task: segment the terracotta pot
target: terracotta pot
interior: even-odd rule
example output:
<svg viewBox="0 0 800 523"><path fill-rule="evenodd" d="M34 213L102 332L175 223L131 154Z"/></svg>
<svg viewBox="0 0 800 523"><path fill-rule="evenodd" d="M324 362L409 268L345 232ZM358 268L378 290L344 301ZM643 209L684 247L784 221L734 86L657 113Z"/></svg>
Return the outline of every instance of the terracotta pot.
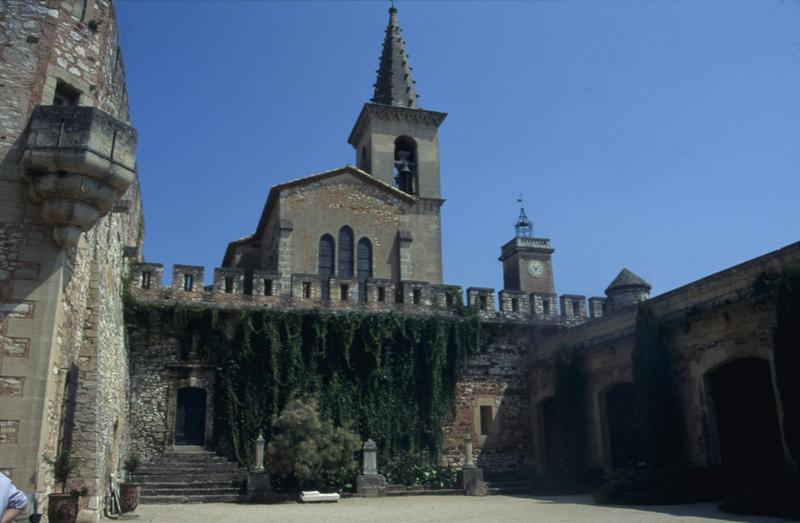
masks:
<svg viewBox="0 0 800 523"><path fill-rule="evenodd" d="M125 513L134 511L138 505L141 488L140 484L130 483L121 483L119 486L119 495L120 509L121 513Z"/></svg>
<svg viewBox="0 0 800 523"><path fill-rule="evenodd" d="M75 523L78 512L78 502L79 498L78 495L66 494L50 494L48 497L48 519L50 523Z"/></svg>

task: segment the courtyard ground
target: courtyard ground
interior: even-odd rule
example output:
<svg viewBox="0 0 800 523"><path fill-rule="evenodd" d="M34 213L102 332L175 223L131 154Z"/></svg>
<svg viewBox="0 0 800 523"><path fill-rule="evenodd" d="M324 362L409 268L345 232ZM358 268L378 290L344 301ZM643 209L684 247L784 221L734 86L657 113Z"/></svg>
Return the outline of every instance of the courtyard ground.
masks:
<svg viewBox="0 0 800 523"><path fill-rule="evenodd" d="M607 507L594 505L590 496L561 496L555 497L499 496L477 497L451 496L416 496L375 499L349 498L333 504L309 504L290 503L271 505L213 504L177 505L142 505L136 511L142 523L269 522L293 523L322 522L410 522L414 523L429 522L534 522L650 523L680 520L687 523L732 521L754 523L777 523L783 519L727 514L717 509L715 503L644 507Z"/></svg>

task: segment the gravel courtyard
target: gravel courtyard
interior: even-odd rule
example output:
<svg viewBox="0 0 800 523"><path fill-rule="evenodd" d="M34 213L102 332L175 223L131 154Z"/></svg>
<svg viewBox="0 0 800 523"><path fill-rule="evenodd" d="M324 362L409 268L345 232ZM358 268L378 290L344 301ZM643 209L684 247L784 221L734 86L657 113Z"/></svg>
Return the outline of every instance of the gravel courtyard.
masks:
<svg viewBox="0 0 800 523"><path fill-rule="evenodd" d="M140 521L149 523L260 522L302 523L311 522L458 522L556 522L573 523L577 522L642 523L674 521L678 519L683 523L732 521L755 523L784 521L776 518L732 515L719 511L713 503L671 506L641 507L601 507L593 504L590 496L533 497L513 496L466 497L460 496L416 496L375 499L349 498L334 504L305 505L292 503L273 505L203 504L189 505L143 505L136 510Z"/></svg>

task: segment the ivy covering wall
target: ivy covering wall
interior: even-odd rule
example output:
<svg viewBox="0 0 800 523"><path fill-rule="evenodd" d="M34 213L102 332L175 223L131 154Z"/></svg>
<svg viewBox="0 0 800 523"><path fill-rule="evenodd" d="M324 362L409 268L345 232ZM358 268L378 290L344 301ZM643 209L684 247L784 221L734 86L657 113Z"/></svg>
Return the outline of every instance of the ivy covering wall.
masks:
<svg viewBox="0 0 800 523"><path fill-rule="evenodd" d="M337 425L351 428L365 440L370 438L377 442L383 459L402 454L423 455L433 462L441 456L443 442L443 428L453 409L456 381L469 355L479 350L479 323L476 315L470 312L448 317L424 317L393 314L333 313L316 310L296 311L243 311L232 322L214 321L214 311L150 307L133 305L139 324L148 326L148 334L166 328L179 342L184 358L189 354L193 336L197 336L198 357L216 364L216 407L223 420L218 427L237 460L244 465L252 465L253 442L261 431L270 441L272 424L290 398L299 395L315 395L319 398L321 414Z"/></svg>

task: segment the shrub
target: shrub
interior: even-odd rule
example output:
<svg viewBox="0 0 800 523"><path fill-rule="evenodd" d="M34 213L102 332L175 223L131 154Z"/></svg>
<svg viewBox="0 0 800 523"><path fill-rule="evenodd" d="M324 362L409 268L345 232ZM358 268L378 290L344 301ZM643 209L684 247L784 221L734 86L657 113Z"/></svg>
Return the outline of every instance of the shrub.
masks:
<svg viewBox="0 0 800 523"><path fill-rule="evenodd" d="M141 462L140 458L137 454L133 453L128 456L124 462L123 469L130 474L134 474L138 468Z"/></svg>
<svg viewBox="0 0 800 523"><path fill-rule="evenodd" d="M447 465L442 465L431 461L422 455L405 453L401 453L384 464L379 464L379 471L385 478L388 484L400 484L411 487L444 488L453 488L457 482L458 472L457 468Z"/></svg>
<svg viewBox="0 0 800 523"><path fill-rule="evenodd" d="M325 486L342 488L349 478L351 483L356 471L356 462L354 454L360 447L360 440L358 436L345 428L336 427L328 420L320 419L318 401L314 398L302 399L296 398L289 401L283 411L273 424L274 435L268 446L269 463L271 472L285 477L278 481L287 487Z"/></svg>
<svg viewBox="0 0 800 523"><path fill-rule="evenodd" d="M52 467L54 477L57 483L61 485L61 491L63 494L66 490L66 484L77 465L77 464L72 458L69 450L63 450L53 458L47 456L43 456L44 462Z"/></svg>

